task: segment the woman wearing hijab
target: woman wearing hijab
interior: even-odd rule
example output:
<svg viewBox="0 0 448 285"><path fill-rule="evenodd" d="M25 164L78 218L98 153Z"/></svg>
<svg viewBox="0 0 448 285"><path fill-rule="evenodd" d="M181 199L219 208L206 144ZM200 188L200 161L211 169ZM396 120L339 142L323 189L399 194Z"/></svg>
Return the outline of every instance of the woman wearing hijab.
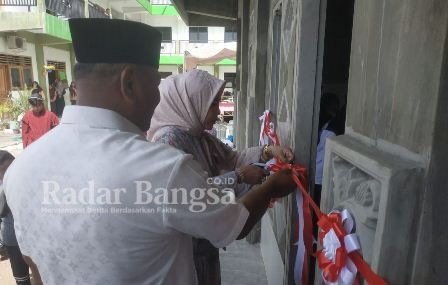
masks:
<svg viewBox="0 0 448 285"><path fill-rule="evenodd" d="M265 162L275 157L284 162L291 161L294 157L293 152L288 148L268 145L250 148L240 152L236 152L206 131L212 129L220 114L219 103L226 83L202 70L194 70L183 74L167 77L159 86L161 100L152 118L151 127L147 134L150 141L168 144L194 156L204 170L208 172L209 177L215 177L214 182L221 186L234 189L237 197L243 195L250 185L260 184L268 173L259 167L249 164L259 162ZM201 239L193 239L194 260L198 278L198 285L209 285L220 284L220 275L219 252L209 241Z"/></svg>

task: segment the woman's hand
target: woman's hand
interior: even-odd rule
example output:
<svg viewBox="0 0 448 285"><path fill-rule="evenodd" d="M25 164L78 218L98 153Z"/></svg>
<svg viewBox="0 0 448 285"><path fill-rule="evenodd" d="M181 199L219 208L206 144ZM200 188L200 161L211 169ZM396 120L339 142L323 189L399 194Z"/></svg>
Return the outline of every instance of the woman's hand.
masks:
<svg viewBox="0 0 448 285"><path fill-rule="evenodd" d="M269 146L270 159L275 158L279 159L281 161L279 162L285 163L292 162L294 159L294 154L292 150L290 148L278 146Z"/></svg>
<svg viewBox="0 0 448 285"><path fill-rule="evenodd" d="M238 178L238 183L246 183L252 185L260 184L262 183L264 178L269 175L269 172L266 170L254 165L247 165L249 166L244 166L239 168L235 171Z"/></svg>

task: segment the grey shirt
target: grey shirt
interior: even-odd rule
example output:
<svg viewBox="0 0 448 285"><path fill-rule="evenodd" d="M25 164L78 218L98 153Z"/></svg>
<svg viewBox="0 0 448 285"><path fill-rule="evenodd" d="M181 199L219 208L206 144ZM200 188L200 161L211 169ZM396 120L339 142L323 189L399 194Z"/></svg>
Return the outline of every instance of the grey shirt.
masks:
<svg viewBox="0 0 448 285"><path fill-rule="evenodd" d="M13 217L11 211L7 210L9 211L5 217L0 219L0 238L3 244L7 245L8 246L18 246L14 230L14 222ZM7 206L6 201L6 197L2 186L2 182L0 179L0 213L2 213Z"/></svg>
<svg viewBox="0 0 448 285"><path fill-rule="evenodd" d="M6 217L1 219L0 230L2 243L7 246L18 246L18 245L15 234L14 227L14 222L13 217L11 212L9 211Z"/></svg>

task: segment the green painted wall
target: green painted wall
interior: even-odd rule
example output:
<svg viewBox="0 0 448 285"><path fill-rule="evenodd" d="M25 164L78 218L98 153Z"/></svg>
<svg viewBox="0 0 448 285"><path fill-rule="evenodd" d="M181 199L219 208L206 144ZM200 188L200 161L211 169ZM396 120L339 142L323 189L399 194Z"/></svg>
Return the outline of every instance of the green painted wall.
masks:
<svg viewBox="0 0 448 285"><path fill-rule="evenodd" d="M45 13L45 32L49 35L62 39L69 41L72 41L71 36L69 28L68 22L60 19L54 16Z"/></svg>
<svg viewBox="0 0 448 285"><path fill-rule="evenodd" d="M151 5L149 1L147 0L137 0L138 3L147 10L150 14L155 15L179 15L179 14L176 9L173 5Z"/></svg>

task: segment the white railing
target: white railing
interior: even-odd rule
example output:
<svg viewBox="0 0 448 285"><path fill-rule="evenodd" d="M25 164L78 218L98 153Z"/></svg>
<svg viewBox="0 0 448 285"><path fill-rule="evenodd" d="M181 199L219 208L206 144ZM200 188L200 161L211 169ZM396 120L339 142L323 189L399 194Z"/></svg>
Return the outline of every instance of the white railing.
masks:
<svg viewBox="0 0 448 285"><path fill-rule="evenodd" d="M190 50L198 48L202 48L212 46L218 46L222 48L236 49L237 47L237 43L235 42L230 42L226 43L222 40L223 41L208 41L204 43L196 43L184 40L180 40L179 43L179 52L180 54L184 54L186 50Z"/></svg>
<svg viewBox="0 0 448 285"><path fill-rule="evenodd" d="M177 54L176 49L176 41L171 41L173 42L162 42L161 47L161 54Z"/></svg>
<svg viewBox="0 0 448 285"><path fill-rule="evenodd" d="M150 0L150 3L153 5L170 5L172 4L171 1L172 0Z"/></svg>
<svg viewBox="0 0 448 285"><path fill-rule="evenodd" d="M214 125L214 129L215 127L217 134L216 132L216 137L221 140L225 140L226 138L227 128L228 124L224 122L219 122L215 124Z"/></svg>
<svg viewBox="0 0 448 285"><path fill-rule="evenodd" d="M162 42L161 47L161 54L179 54L184 55L186 50L193 50L196 48L200 48L214 46L218 46L222 48L236 49L236 42L226 43L223 41L209 41L205 43L192 43L187 40L177 40L173 41L167 42Z"/></svg>
<svg viewBox="0 0 448 285"><path fill-rule="evenodd" d="M37 6L37 0L0 0L0 6Z"/></svg>

